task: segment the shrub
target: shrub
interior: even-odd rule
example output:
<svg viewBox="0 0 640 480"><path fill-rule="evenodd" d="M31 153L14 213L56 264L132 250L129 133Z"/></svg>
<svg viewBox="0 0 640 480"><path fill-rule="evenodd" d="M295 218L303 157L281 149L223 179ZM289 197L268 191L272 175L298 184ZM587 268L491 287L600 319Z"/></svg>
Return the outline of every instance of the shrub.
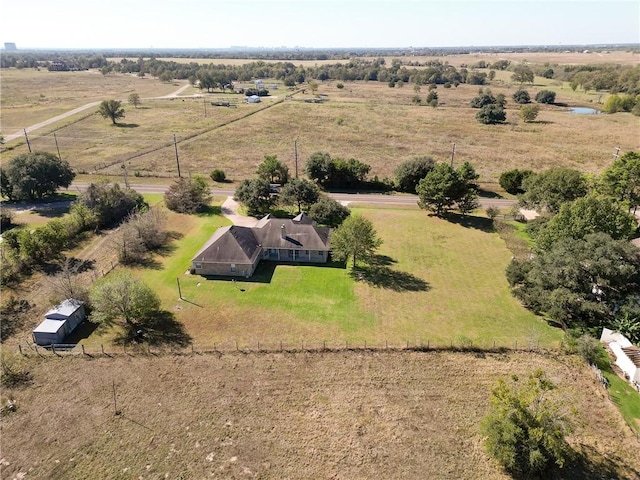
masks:
<svg viewBox="0 0 640 480"><path fill-rule="evenodd" d="M570 450L565 438L572 430L572 423L568 415L563 412L561 403L550 398L548 393L556 388L553 382L547 378L543 370L538 370L522 381L514 375L510 384L501 379L492 391L490 411L483 421L483 432L486 436L485 445L489 453L502 464L506 471L519 477L534 478L548 478L545 474L554 464L562 468Z"/></svg>
<svg viewBox="0 0 640 480"><path fill-rule="evenodd" d="M526 123L533 122L537 117L541 108L537 105L523 105L519 111L519 115L522 120Z"/></svg>
<svg viewBox="0 0 640 480"><path fill-rule="evenodd" d="M537 94L535 98L536 102L541 103L549 104L553 104L555 101L556 93L552 91L548 90L542 90L537 93Z"/></svg>
<svg viewBox="0 0 640 480"><path fill-rule="evenodd" d="M531 170L525 170L513 169L502 173L499 178L499 183L502 188L509 193L513 195L524 193L524 191L522 188L522 183L527 177L533 173Z"/></svg>
<svg viewBox="0 0 640 480"><path fill-rule="evenodd" d="M337 83L336 86L336 88L341 89L345 88L344 87L344 84L342 83Z"/></svg>
<svg viewBox="0 0 640 480"><path fill-rule="evenodd" d="M487 207L485 211L488 217L492 220L493 220L500 214L500 210L496 207L490 206L491 207Z"/></svg>
<svg viewBox="0 0 640 480"><path fill-rule="evenodd" d="M512 97L515 102L519 104L527 104L531 102L530 96L528 92L526 90L520 89L514 93Z"/></svg>
<svg viewBox="0 0 640 480"><path fill-rule="evenodd" d="M486 124L496 124L504 122L506 119L506 114L503 108L498 105L494 104L489 104L484 106L478 111L476 115L476 119L481 123Z"/></svg>
<svg viewBox="0 0 640 480"><path fill-rule="evenodd" d="M210 173L210 178L215 182L221 183L225 181L226 179L226 175L224 171L220 169L215 169Z"/></svg>

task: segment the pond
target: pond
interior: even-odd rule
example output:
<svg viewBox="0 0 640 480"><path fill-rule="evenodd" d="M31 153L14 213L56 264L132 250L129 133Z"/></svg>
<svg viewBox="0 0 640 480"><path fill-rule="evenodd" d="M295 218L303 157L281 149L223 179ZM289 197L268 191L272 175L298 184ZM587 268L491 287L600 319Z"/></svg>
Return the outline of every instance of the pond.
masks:
<svg viewBox="0 0 640 480"><path fill-rule="evenodd" d="M582 107L573 107L568 110L568 112L572 114L587 115L599 114L602 113L598 110L592 108Z"/></svg>

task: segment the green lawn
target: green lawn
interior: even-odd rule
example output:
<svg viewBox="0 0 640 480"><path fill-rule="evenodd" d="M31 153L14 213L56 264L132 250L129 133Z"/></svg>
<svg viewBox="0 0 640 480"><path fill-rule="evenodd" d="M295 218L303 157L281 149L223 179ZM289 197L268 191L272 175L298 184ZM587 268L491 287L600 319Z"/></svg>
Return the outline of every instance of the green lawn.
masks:
<svg viewBox="0 0 640 480"><path fill-rule="evenodd" d="M626 422L640 435L640 394L627 382L614 373L609 371L604 371L603 373L610 383L609 392L610 398L618 407Z"/></svg>
<svg viewBox="0 0 640 480"><path fill-rule="evenodd" d="M251 281L212 279L189 275L190 259L218 227L229 224L226 219L215 213L197 216L169 213L169 228L179 236L151 268L132 269L163 298L163 307L175 314L197 346L209 347L215 344L254 346L277 346L281 340L285 345L320 345L324 340L329 345L359 344L380 345L427 344L433 345L468 344L487 346L513 346L526 347L532 344L550 347L559 345L561 333L523 308L510 294L504 272L511 255L497 234L487 230L489 220L476 217L461 224L431 217L421 210L357 209L354 213L363 215L372 220L383 241L377 266L357 273L341 265L288 265L262 264ZM183 299L178 299L178 278ZM97 337L91 343L106 341Z"/></svg>

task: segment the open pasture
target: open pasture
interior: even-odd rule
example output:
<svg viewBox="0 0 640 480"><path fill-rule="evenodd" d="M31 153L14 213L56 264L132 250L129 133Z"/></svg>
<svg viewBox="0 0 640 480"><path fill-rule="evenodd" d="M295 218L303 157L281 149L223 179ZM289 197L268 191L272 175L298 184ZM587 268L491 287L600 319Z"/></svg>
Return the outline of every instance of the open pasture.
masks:
<svg viewBox="0 0 640 480"><path fill-rule="evenodd" d="M509 479L484 452L479 425L488 407L489 394L498 379L516 374L525 376L540 367L560 387L554 394L565 400L567 409L576 408L576 432L568 439L576 455L560 474L562 479L639 478L640 464L639 444L586 366L579 366L576 358L525 353L496 354L393 352L372 352L170 355L124 355L68 358L27 359L33 382L30 387L2 392L15 400L18 410L2 419L2 477L39 479L202 478L322 479L337 478L362 479L374 478Z"/></svg>
<svg viewBox="0 0 640 480"><path fill-rule="evenodd" d="M152 77L140 78L135 75L117 75L113 74L103 75L97 70L70 72L51 72L44 69L0 69L0 79L2 86L2 109L1 113L2 123L1 129L4 136L18 132L27 127L92 102L113 99L127 100L128 95L134 92L139 94L141 98L154 97L167 95L178 89L180 85L163 83Z"/></svg>
<svg viewBox="0 0 640 480"><path fill-rule="evenodd" d="M490 87L495 94L504 93L507 99L507 124L490 126L478 123L468 103L480 87L464 84L456 88L438 88L439 107L413 105L413 96L426 97L426 86L416 93L412 85L393 88L379 82L348 82L339 90L336 82L321 83L318 93L327 95L327 102L320 104L304 103L312 92L298 93L289 100L282 101L287 91L275 90L273 97L255 105L239 103L237 108L214 107L207 103L211 99L241 97L233 94L217 94L195 98L144 100L139 109L125 105L126 116L118 127L88 110L84 118L71 124L46 127L30 135L34 147L55 151L55 143L51 132L55 130L62 156L78 171L89 172L102 164L116 164L112 167L99 170L102 174L122 175L121 162L127 162L128 171L151 176L177 176L173 134L177 136L182 171L207 174L214 168L222 168L230 179L238 180L252 176L265 155L276 155L294 171L293 142L297 137L300 165L315 151L327 151L333 156L358 159L372 166L371 176L391 177L396 164L417 155L430 155L439 161L450 161L452 144L456 143L455 162L472 161L484 182L495 182L502 171L517 167L541 169L562 165L593 173L601 171L610 161L617 145L624 151L640 149L640 119L629 114L586 116L568 114L563 106L543 105L537 121L529 124L520 121L511 96L519 86L511 84L506 72L499 72L497 80ZM543 87L557 91L557 101L572 105L596 105L606 97L600 93L573 92L569 87L540 80L540 84L527 87L532 96ZM12 154L26 152L24 138L8 143ZM107 75L109 81L122 77L127 81L154 82L128 75ZM97 80L104 80L103 75L95 74Z"/></svg>

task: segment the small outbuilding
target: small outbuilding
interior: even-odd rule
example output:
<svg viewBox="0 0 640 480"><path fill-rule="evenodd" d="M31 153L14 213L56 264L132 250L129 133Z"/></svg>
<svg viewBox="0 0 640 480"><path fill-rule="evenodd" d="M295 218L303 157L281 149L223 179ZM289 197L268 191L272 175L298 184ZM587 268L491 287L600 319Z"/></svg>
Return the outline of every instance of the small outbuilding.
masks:
<svg viewBox="0 0 640 480"><path fill-rule="evenodd" d="M86 317L84 302L73 299L66 299L60 304L48 311L45 315L45 320L38 325L32 332L33 341L38 345L43 346L62 343L65 337L71 333Z"/></svg>
<svg viewBox="0 0 640 480"><path fill-rule="evenodd" d="M640 349L629 341L626 337L619 333L611 331L610 329L604 328L601 337L601 341L606 344L616 357L615 363L622 371L627 379L636 386L640 386Z"/></svg>
<svg viewBox="0 0 640 480"><path fill-rule="evenodd" d="M250 95L252 96L248 96L246 100L248 104L249 103L260 103L260 97L257 95Z"/></svg>

